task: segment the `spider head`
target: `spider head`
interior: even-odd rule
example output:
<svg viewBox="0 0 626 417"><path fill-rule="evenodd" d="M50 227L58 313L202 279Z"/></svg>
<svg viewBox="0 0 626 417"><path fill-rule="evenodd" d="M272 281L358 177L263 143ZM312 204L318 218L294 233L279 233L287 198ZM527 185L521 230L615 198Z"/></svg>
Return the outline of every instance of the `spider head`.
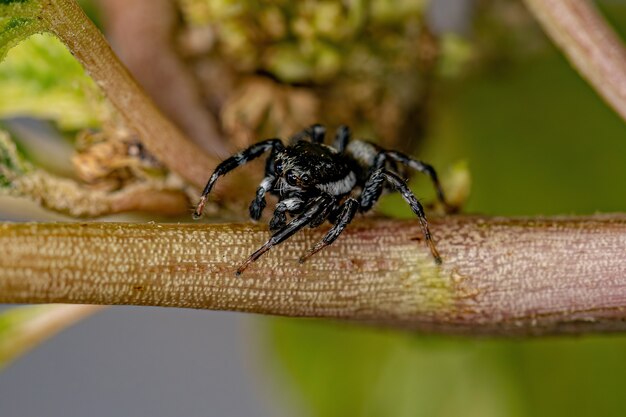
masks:
<svg viewBox="0 0 626 417"><path fill-rule="evenodd" d="M281 154L277 155L274 167L275 173L292 189L306 189L315 185L313 181L313 173L308 164L301 164L303 163L286 152L282 152Z"/></svg>
<svg viewBox="0 0 626 417"><path fill-rule="evenodd" d="M327 181L327 177L338 169L336 156L336 152L327 146L306 141L299 141L294 145L286 148L277 154L275 160L275 171L283 180L285 185L292 190L296 188L304 190L315 188L319 184Z"/></svg>
<svg viewBox="0 0 626 417"><path fill-rule="evenodd" d="M280 178L280 188L287 193L302 191L308 192L314 189L316 193L324 189L325 185L344 179L349 175L349 169L334 149L324 145L301 140L294 145L286 148L276 155L274 168L276 173Z"/></svg>

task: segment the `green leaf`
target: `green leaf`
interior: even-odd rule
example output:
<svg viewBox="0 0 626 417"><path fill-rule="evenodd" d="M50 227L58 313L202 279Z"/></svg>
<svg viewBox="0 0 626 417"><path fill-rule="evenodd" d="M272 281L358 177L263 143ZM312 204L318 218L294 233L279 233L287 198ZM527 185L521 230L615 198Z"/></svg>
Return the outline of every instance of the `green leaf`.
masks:
<svg viewBox="0 0 626 417"><path fill-rule="evenodd" d="M0 63L0 117L27 116L54 120L63 130L74 130L99 126L103 120L109 117L110 111L98 88L65 46L56 37L46 34L37 34L27 39L9 51L4 62Z"/></svg>
<svg viewBox="0 0 626 417"><path fill-rule="evenodd" d="M45 28L38 17L42 7L42 2L34 0L0 0L0 61L5 57L8 51L29 36L42 31Z"/></svg>

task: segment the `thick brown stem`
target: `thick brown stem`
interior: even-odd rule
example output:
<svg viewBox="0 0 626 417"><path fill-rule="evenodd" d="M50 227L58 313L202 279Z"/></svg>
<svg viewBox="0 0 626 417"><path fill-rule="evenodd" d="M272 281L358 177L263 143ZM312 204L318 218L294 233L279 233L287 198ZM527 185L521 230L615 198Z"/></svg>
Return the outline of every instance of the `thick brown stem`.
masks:
<svg viewBox="0 0 626 417"><path fill-rule="evenodd" d="M324 317L444 333L523 335L590 332L614 332L626 330L626 215L571 218L527 219L488 218L463 216L434 219L431 228L444 261L437 267L424 243L417 221L366 220L352 225L336 242L301 266L296 260L322 236L322 230L305 231L273 249L237 278L234 268L269 237L265 227L251 225L87 224L3 224L0 228L0 244L4 251L0 261L0 303L76 303L150 305L240 311L291 316Z"/></svg>
<svg viewBox="0 0 626 417"><path fill-rule="evenodd" d="M101 0L99 3L106 16L107 32L122 60L140 83L150 94L161 109L199 145L215 156L225 159L230 153L220 136L217 119L208 110L202 101L199 87L174 48L174 39L178 17L174 2L170 0Z"/></svg>
<svg viewBox="0 0 626 417"><path fill-rule="evenodd" d="M625 121L626 119L626 51L620 39L610 27L590 1L586 0L525 0L526 4L555 43L561 48L572 64L580 73Z"/></svg>
<svg viewBox="0 0 626 417"><path fill-rule="evenodd" d="M209 157L183 135L157 108L141 89L115 55L100 32L86 16L74 0L50 0L42 8L41 16L47 23L47 27L65 43L90 75L103 90L109 100L124 118L128 125L140 136L142 141L150 151L154 155L170 169L180 175L191 184L202 187L208 176L209 170L215 166L218 161Z"/></svg>

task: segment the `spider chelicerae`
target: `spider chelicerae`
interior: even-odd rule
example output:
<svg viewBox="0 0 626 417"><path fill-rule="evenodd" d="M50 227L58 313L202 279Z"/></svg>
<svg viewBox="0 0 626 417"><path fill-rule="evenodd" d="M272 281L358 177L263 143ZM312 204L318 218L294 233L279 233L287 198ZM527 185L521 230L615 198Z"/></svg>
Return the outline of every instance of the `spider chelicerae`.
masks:
<svg viewBox="0 0 626 417"><path fill-rule="evenodd" d="M209 194L219 177L242 165L270 152L266 164L265 175L249 208L251 219L259 220L266 205L265 195L269 192L279 199L268 228L274 233L269 240L242 263L235 273L239 276L246 268L274 246L281 243L306 226L316 228L327 220L334 225L324 237L300 258L301 263L325 247L333 243L358 212L366 212L370 210L386 188L393 188L399 191L418 218L427 244L436 263L441 264L441 258L433 242L423 208L397 171L399 165L413 169L428 175L433 183L439 200L447 207L443 192L434 169L429 165L397 151L386 150L371 142L353 139L349 129L346 125L338 128L332 145L324 145L326 127L316 124L291 137L287 146L279 139L270 139L259 142L225 160L217 166L207 183L194 213L194 218L200 218ZM287 215L294 217L287 223Z"/></svg>

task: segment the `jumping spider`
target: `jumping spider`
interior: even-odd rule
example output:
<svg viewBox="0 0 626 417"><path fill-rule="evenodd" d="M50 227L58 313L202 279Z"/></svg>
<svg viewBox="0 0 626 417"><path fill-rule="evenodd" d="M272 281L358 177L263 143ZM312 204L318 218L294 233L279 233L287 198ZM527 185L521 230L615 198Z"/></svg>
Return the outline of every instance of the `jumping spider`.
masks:
<svg viewBox="0 0 626 417"><path fill-rule="evenodd" d="M266 162L265 175L249 208L251 219L259 220L266 205L265 196L268 192L277 196L279 200L268 228L274 233L270 239L239 266L235 274L240 275L247 267L275 245L279 244L307 225L313 229L328 220L334 225L323 238L299 259L301 263L314 254L334 242L358 212L367 212L373 207L387 184L400 192L418 218L427 244L436 263L441 264L441 258L432 240L423 208L400 175L396 172L399 164L426 174L434 184L439 199L445 206L445 199L435 171L431 166L397 151L385 150L370 142L359 140L350 140L351 134L347 126L338 127L332 147L323 143L326 131L324 126L316 124L293 136L286 147L280 139L268 139L255 144L219 164L206 185L193 217L200 218L209 193L219 177L269 151L270 155ZM295 216L287 224L287 214Z"/></svg>

